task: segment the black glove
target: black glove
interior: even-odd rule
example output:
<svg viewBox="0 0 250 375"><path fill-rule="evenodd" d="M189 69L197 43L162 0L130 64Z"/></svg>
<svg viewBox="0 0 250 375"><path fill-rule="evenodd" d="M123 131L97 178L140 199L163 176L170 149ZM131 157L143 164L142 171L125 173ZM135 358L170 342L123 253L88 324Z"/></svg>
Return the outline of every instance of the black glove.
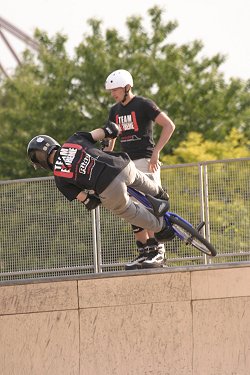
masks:
<svg viewBox="0 0 250 375"><path fill-rule="evenodd" d="M106 147L110 146L109 145L109 140L106 138L104 138L104 139L100 141L101 149L102 150Z"/></svg>
<svg viewBox="0 0 250 375"><path fill-rule="evenodd" d="M103 129L105 134L105 138L111 138L113 139L117 137L119 133L119 129L118 125L113 122L109 121L107 121L105 125L101 128Z"/></svg>
<svg viewBox="0 0 250 375"><path fill-rule="evenodd" d="M101 201L98 196L97 196L93 194L89 194L88 192L86 199L83 201L82 202L85 206L88 211L92 210L99 206L101 203Z"/></svg>

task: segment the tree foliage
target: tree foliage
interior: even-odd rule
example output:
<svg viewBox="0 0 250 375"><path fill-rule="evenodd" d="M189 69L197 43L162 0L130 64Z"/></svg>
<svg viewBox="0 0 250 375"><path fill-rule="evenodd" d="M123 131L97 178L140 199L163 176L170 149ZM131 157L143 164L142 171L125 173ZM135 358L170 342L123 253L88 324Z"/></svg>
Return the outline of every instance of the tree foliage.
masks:
<svg viewBox="0 0 250 375"><path fill-rule="evenodd" d="M224 141L213 141L209 139L205 140L201 133L194 132L190 132L187 137L186 140L182 141L174 151L172 155L165 155L162 159L163 164L190 163L202 161L216 160L240 158L245 158L250 157L250 141L246 138L244 136L240 130L233 128L227 136L226 136Z"/></svg>
<svg viewBox="0 0 250 375"><path fill-rule="evenodd" d="M176 130L168 146L163 150L163 154L173 154L182 141L188 141L188 135L192 132L200 133L205 141L223 142L233 129L237 129L247 139L250 135L250 80L246 82L232 77L228 83L219 69L226 59L220 54L210 57L203 57L202 52L203 46L201 41L196 40L188 44L178 45L169 42L169 36L178 26L175 21L164 21L163 10L156 6L147 11L150 22L150 32L144 27L143 18L132 16L127 19L127 36L121 36L116 29L103 30L101 20L89 19L89 31L75 50L74 56L70 57L66 50L67 37L57 33L51 40L45 32L37 30L35 36L40 45L38 57L25 50L22 66L17 68L11 79L2 79L0 86L0 134L1 138L0 161L0 179L10 179L37 176L26 162L26 145L33 135L47 133L61 142L75 131L81 129L90 130L104 123L113 99L105 92L104 85L105 79L110 72L119 68L128 69L134 77L135 84L134 93L152 98L172 118L176 125Z"/></svg>

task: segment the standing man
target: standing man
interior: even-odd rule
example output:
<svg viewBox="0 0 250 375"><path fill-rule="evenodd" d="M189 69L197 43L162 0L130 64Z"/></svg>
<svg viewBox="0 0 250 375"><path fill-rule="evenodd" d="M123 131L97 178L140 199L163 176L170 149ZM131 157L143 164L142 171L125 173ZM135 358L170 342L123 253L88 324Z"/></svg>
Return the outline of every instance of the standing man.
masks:
<svg viewBox="0 0 250 375"><path fill-rule="evenodd" d="M161 164L159 160L160 152L169 140L175 128L175 126L171 119L163 112L159 108L152 100L132 94L133 80L132 74L125 70L121 69L113 72L106 78L105 88L110 92L116 103L110 110L109 116L109 120L119 125L120 131L119 137L122 151L126 152L134 162L137 168L146 174L160 185L160 166ZM159 267L163 266L164 261L165 249L164 245L157 242L152 231L142 228L138 226L132 225L138 250L138 256L124 267L128 270L130 269ZM161 134L158 141L155 146L153 138L153 128L154 122L162 127ZM104 150L107 151L112 151L114 147L116 139L112 139Z"/></svg>

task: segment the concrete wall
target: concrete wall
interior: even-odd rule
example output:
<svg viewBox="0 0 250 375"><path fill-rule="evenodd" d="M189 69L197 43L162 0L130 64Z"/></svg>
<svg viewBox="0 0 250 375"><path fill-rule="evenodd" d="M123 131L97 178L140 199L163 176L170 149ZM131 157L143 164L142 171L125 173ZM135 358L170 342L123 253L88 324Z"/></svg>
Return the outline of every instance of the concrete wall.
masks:
<svg viewBox="0 0 250 375"><path fill-rule="evenodd" d="M250 264L234 265L230 264L230 268L214 266L186 269L170 269L120 273L90 277L77 280L15 285L1 285L0 290L0 375L193 375L248 375L250 371Z"/></svg>

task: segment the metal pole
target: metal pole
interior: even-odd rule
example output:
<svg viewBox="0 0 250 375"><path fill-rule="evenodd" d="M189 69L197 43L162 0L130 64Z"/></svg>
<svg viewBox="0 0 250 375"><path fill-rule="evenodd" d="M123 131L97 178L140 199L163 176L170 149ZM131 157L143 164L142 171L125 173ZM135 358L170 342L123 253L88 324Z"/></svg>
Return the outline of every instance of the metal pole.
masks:
<svg viewBox="0 0 250 375"><path fill-rule="evenodd" d="M96 211L96 232L97 250L97 262L98 272L101 273L102 271L102 263L101 246L101 236L100 219L100 209L98 206L95 211Z"/></svg>
<svg viewBox="0 0 250 375"><path fill-rule="evenodd" d="M7 21L1 17L0 18L0 26L24 42L32 47L33 49L38 50L39 46L38 42L36 42L36 41L21 30Z"/></svg>
<svg viewBox="0 0 250 375"><path fill-rule="evenodd" d="M201 164L199 164L199 177L200 195L200 215L201 221L205 221L205 211L204 194L204 188L203 171L203 165ZM205 253L204 258L204 263L207 264L207 256ZM202 233L205 238L205 229L203 226L202 231Z"/></svg>
<svg viewBox="0 0 250 375"><path fill-rule="evenodd" d="M210 240L210 228L209 209L209 204L208 185L208 176L207 165L204 165L204 176L203 174L204 182L204 192L205 210L205 226L206 238L209 242ZM209 258L209 264L213 263L212 262L212 260L210 256Z"/></svg>
<svg viewBox="0 0 250 375"><path fill-rule="evenodd" d="M7 39L4 34L1 30L1 27L0 29L0 35L8 48L9 48L10 51L18 64L19 65L21 65L21 62L11 45Z"/></svg>
<svg viewBox="0 0 250 375"><path fill-rule="evenodd" d="M208 178L207 165L204 165L204 194L205 208L205 212L206 234L206 238L209 242L210 240L210 227L209 210L209 201L208 184Z"/></svg>
<svg viewBox="0 0 250 375"><path fill-rule="evenodd" d="M93 246L93 258L94 268L94 272L96 273L100 272L98 270L98 257L97 253L98 253L97 247L96 230L96 210L92 210L91 213L92 230Z"/></svg>

